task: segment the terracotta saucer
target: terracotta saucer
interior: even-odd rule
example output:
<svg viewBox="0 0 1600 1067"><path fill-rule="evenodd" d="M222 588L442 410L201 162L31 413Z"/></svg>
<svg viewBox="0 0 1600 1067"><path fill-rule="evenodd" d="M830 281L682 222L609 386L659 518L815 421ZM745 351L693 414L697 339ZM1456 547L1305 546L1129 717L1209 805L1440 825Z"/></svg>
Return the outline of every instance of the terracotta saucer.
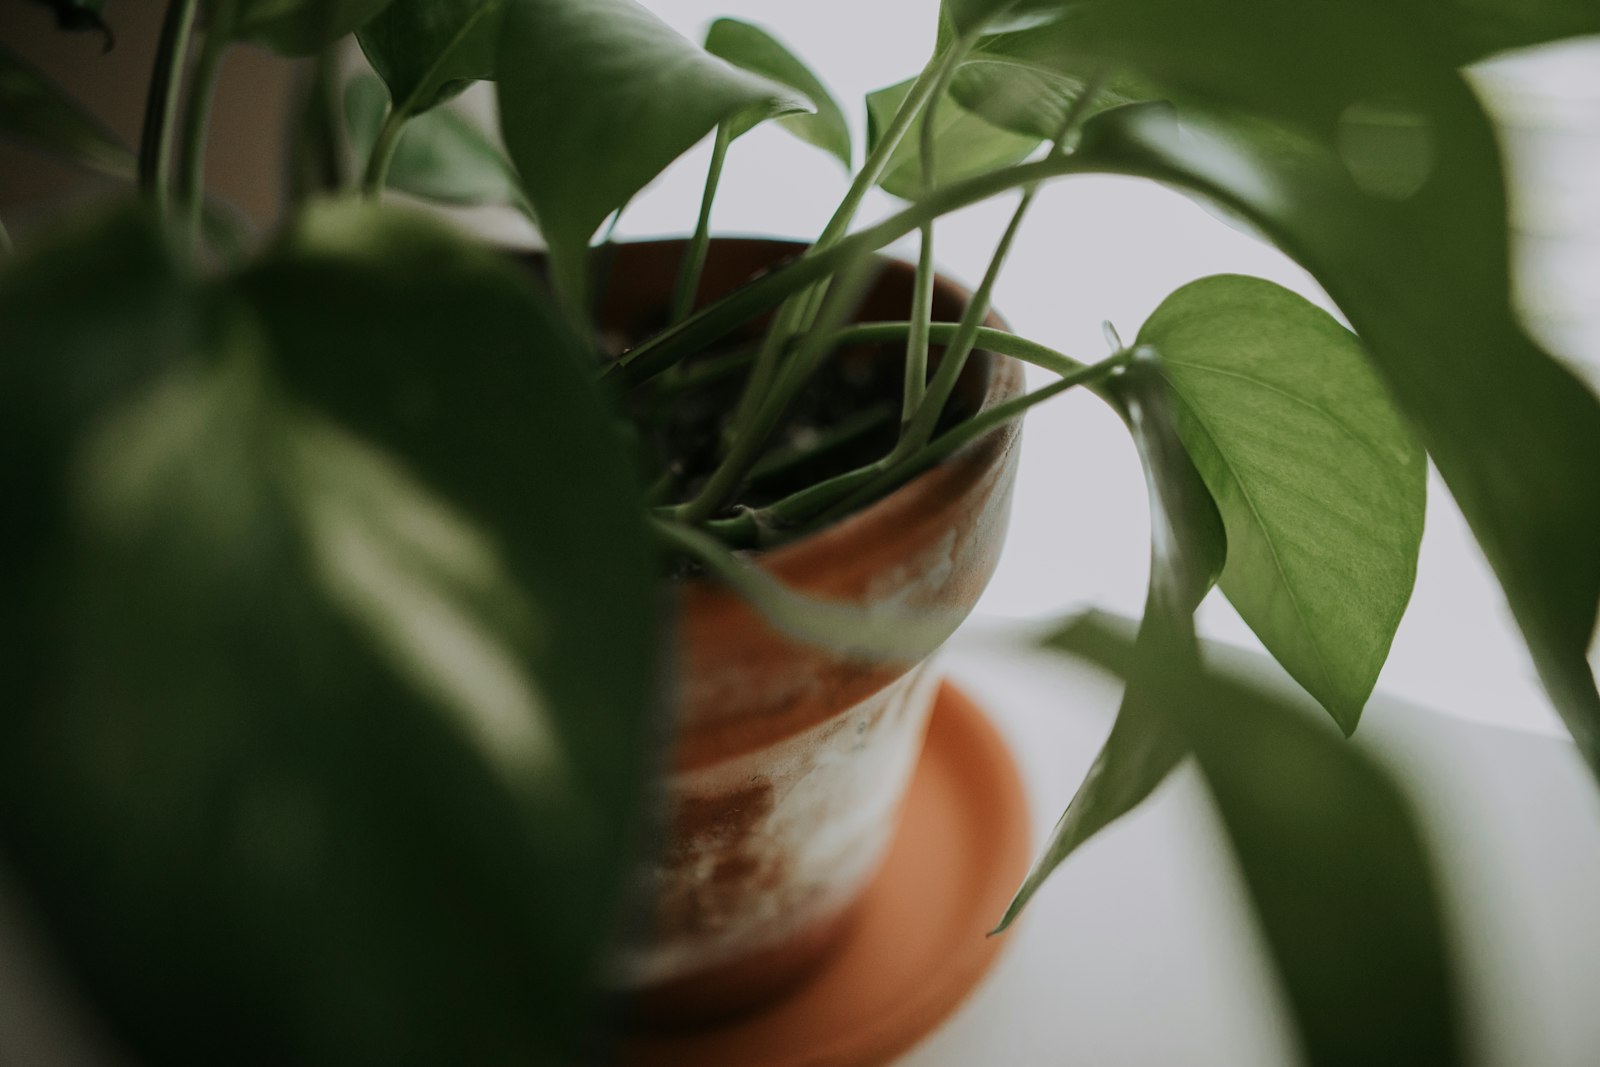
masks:
<svg viewBox="0 0 1600 1067"><path fill-rule="evenodd" d="M981 710L948 682L937 697L924 749L908 794L899 830L881 873L868 890L841 945L803 986L765 1009L706 1030L634 1037L625 1043L618 1061L631 1067L863 1067L887 1063L932 1031L955 1009L991 966L1006 939L986 937L1026 872L1030 853L1026 799L1011 755Z"/></svg>

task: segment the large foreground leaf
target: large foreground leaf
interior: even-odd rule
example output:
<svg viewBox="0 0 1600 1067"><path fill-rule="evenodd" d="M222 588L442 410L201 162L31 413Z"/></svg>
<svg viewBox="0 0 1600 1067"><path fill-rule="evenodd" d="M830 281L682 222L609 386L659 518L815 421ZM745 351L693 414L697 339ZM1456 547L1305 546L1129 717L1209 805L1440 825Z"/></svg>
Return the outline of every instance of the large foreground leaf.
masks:
<svg viewBox="0 0 1600 1067"><path fill-rule="evenodd" d="M1154 349L1175 395L1178 428L1225 521L1229 552L1219 585L1276 659L1351 733L1378 676L1414 583L1424 516L1426 461L1367 361L1360 342L1329 315L1297 295L1261 279L1219 275L1188 284L1167 298L1144 325L1137 341Z"/></svg>
<svg viewBox="0 0 1600 1067"><path fill-rule="evenodd" d="M1082 162L1165 180L1208 195L1247 216L1310 270L1351 320L1383 380L1448 483L1504 587L1548 691L1593 766L1600 771L1600 698L1585 657L1600 600L1600 480L1600 401L1528 338L1511 310L1504 192L1493 131L1471 89L1444 60L1425 29L1368 5L1261 5L1238 0L1126 0L1073 7L1070 32L1061 33L1063 69L1128 68L1168 88L1179 101L1178 117L1156 105L1107 111L1086 130Z"/></svg>
<svg viewBox="0 0 1600 1067"><path fill-rule="evenodd" d="M499 82L501 130L558 266L569 273L602 220L625 203L665 167L723 121L750 111L774 115L807 109L787 88L718 59L686 40L633 0L510 0L501 29Z"/></svg>
<svg viewBox="0 0 1600 1067"><path fill-rule="evenodd" d="M570 1062L593 1017L587 997L595 958L618 914L647 730L652 595L650 562L626 466L565 334L510 269L424 226L341 213L315 216L302 236L243 281L202 293L167 259L153 226L127 219L20 265L0 285L0 484L17 517L3 564L0 851L45 934L120 1041L144 1062L309 1063ZM85 284L101 295L87 308L76 297Z"/></svg>

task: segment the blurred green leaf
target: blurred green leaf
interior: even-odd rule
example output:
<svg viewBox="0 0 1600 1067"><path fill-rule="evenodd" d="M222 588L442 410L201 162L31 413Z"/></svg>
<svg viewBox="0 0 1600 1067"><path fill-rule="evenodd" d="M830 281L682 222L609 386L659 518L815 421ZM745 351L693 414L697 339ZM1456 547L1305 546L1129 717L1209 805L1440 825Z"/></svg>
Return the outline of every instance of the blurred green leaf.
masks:
<svg viewBox="0 0 1600 1067"><path fill-rule="evenodd" d="M496 145L468 119L448 108L436 108L414 118L404 127L385 181L389 188L439 202L462 205L510 203L519 195L514 170ZM351 151L357 160L369 157L388 105L388 93L380 79L371 75L358 75L345 88L345 106Z"/></svg>
<svg viewBox="0 0 1600 1067"><path fill-rule="evenodd" d="M338 39L359 29L387 6L391 0L207 0L213 18L221 21L231 18L231 36L237 39L254 41L282 54L298 56L314 54Z"/></svg>
<svg viewBox="0 0 1600 1067"><path fill-rule="evenodd" d="M1452 62L1462 65L1502 51L1600 32L1600 7L1589 0L1402 0L1393 7L1424 27L1424 36Z"/></svg>
<svg viewBox="0 0 1600 1067"><path fill-rule="evenodd" d="M1152 542L1150 589L1137 638L1107 659L1131 664L1118 729L1131 708L1142 713L1140 738L1168 753L1191 751L1214 796L1291 1006L1308 1062L1317 1067L1459 1063L1462 1059L1451 962L1431 872L1411 809L1386 771L1340 738L1255 685L1218 678L1202 668L1191 616L1224 562L1223 522L1182 445L1168 394L1154 359L1140 345L1128 374L1107 384L1134 437L1149 481ZM1148 761L1101 769L1100 796L1123 797L1150 790L1138 774L1162 767ZM1116 649L1121 635L1112 627L1086 638L1097 622L1090 617L1077 623L1077 644Z"/></svg>
<svg viewBox="0 0 1600 1067"><path fill-rule="evenodd" d="M1451 951L1433 873L1412 807L1385 766L1250 679L1182 671L1151 658L1134 667L1134 646L1125 628L1091 612L1068 625L1056 647L1133 677L1157 672L1153 685L1171 695L1161 710L1168 728L1186 739L1214 798L1294 1015L1307 1060L1317 1067L1366 1067L1372 1065L1458 1064L1465 1061Z"/></svg>
<svg viewBox="0 0 1600 1067"><path fill-rule="evenodd" d="M600 224L675 159L723 121L753 110L773 115L807 109L787 88L728 64L692 44L632 0L586 0L582 5L556 0L518 0L507 8L500 37L499 101L503 137L559 267L570 271Z"/></svg>
<svg viewBox="0 0 1600 1067"><path fill-rule="evenodd" d="M388 86L395 110L406 115L421 114L459 93L474 81L494 78L500 21L506 5L505 0L393 0L382 13L361 29L357 38L370 63Z"/></svg>
<svg viewBox="0 0 1600 1067"><path fill-rule="evenodd" d="M788 87L803 95L815 108L815 114L795 114L778 117L778 123L799 138L832 154L849 170L852 165L852 148L850 131L842 110L817 76L794 54L762 28L733 18L719 18L708 29L705 45L708 52L734 65ZM760 121L753 116L742 123L745 128L734 131L736 137Z"/></svg>
<svg viewBox="0 0 1600 1067"><path fill-rule="evenodd" d="M199 288L163 249L156 225L128 216L20 262L0 280L0 489L17 509L4 566L5 712L0 718L0 852L78 983L129 1050L148 1062L307 1063L570 1062L593 1019L589 985L622 903L649 724L655 575L633 484L571 340L511 265L421 223L334 209L309 215L289 244L241 280Z"/></svg>
<svg viewBox="0 0 1600 1067"><path fill-rule="evenodd" d="M1249 625L1288 672L1322 703L1347 734L1354 729L1386 656L1414 583L1424 515L1427 463L1366 358L1360 342L1326 313L1292 292L1260 279L1220 275L1185 285L1166 299L1140 330L1138 342L1153 348L1176 397L1177 426L1225 521L1230 552L1219 584Z"/></svg>
<svg viewBox="0 0 1600 1067"><path fill-rule="evenodd" d="M937 105L935 117L934 185L945 184L1015 163L1030 155L1041 144L1039 138L1006 131L967 110L947 95ZM923 189L920 138L914 129L894 150L878 183L886 192L913 200ZM869 94L866 98L868 153L872 151L884 129L914 84L911 79Z"/></svg>
<svg viewBox="0 0 1600 1067"><path fill-rule="evenodd" d="M1002 129L1052 141L1063 127L1078 98L1091 83L1095 83L1095 99L1080 114L1085 119L1108 108L1160 97L1157 88L1122 70L1075 72L1060 70L1058 37L1065 29L1059 22L1023 30L980 38L956 72L950 86L950 94L959 104Z"/></svg>
<svg viewBox="0 0 1600 1067"><path fill-rule="evenodd" d="M134 154L94 115L35 68L0 43L0 136L25 146L59 156L93 170L120 178L131 178L135 168Z"/></svg>
<svg viewBox="0 0 1600 1067"><path fill-rule="evenodd" d="M1223 571L1229 537L1215 503L1178 435L1167 388L1151 358L1136 353L1126 371L1106 384L1104 390L1130 429L1146 473L1151 504L1152 580L1135 652L1122 658L1124 664L1153 654L1150 649L1161 648L1164 655L1194 658L1193 639L1187 620ZM1186 751L1181 736L1161 702L1168 695L1136 674L1130 679L1110 735L999 924L1001 930L1014 921L1052 872L1095 834L1142 803L1176 765ZM1076 652L1085 629L1075 621L1047 637L1045 646Z"/></svg>
<svg viewBox="0 0 1600 1067"><path fill-rule="evenodd" d="M1173 90L1181 110L1139 105L1103 113L1089 123L1079 153L1084 164L1156 178L1206 194L1247 216L1310 270L1352 322L1385 384L1443 474L1500 579L1547 688L1589 761L1600 772L1600 698L1585 657L1600 600L1600 556L1593 536L1600 520L1600 402L1526 336L1511 307L1505 199L1494 132L1471 89L1415 25L1366 5L1285 9L1233 0L1126 0L1073 7L1060 58L1062 69L1128 68Z"/></svg>

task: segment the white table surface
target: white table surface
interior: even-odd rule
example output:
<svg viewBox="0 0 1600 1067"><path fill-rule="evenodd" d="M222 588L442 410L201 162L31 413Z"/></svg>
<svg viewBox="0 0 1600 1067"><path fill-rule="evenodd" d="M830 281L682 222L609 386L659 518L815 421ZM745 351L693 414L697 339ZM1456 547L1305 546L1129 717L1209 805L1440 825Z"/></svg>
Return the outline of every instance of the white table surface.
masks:
<svg viewBox="0 0 1600 1067"><path fill-rule="evenodd" d="M1194 770L1184 767L1142 807L1069 858L1031 904L995 969L947 1023L901 1060L901 1067L1044 1067L1055 1064L1274 1067L1298 1062L1273 978L1208 797ZM1437 862L1465 985L1465 1017L1483 1065L1592 1067L1600 1057L1600 917L1600 795L1569 741L1448 717L1381 696L1370 705L1356 738L1396 769L1420 812ZM1028 649L1008 628L980 622L959 634L946 654L947 672L982 703L1011 745L1030 796L1035 844L1042 843L1108 732L1119 696L1119 683L1087 667ZM1274 667L1225 647L1209 653L1282 679Z"/></svg>

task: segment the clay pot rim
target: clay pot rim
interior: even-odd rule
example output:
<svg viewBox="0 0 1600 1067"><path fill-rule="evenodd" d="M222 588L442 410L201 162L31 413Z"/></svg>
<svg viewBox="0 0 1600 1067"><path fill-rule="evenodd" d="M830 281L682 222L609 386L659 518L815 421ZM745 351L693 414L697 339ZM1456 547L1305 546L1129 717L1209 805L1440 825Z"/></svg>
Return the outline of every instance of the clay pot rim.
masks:
<svg viewBox="0 0 1600 1067"><path fill-rule="evenodd" d="M1000 468L1021 431L1021 419L1014 419L992 430L880 498L813 532L770 549L750 551L749 558L790 586L812 592L826 592L828 570L856 557L853 547L902 539L910 527L950 524L964 497ZM984 373L984 391L975 413L985 411L1021 394L1024 378L1021 361L983 349L975 349L963 374ZM711 243L754 243L802 251L809 245L806 241L760 234L717 233ZM964 307L971 301L972 292L945 275L935 273L935 294ZM706 576L681 579L683 585L704 593L725 592L721 584ZM624 246L683 244L684 238L666 237L617 242ZM914 265L896 256L878 254L888 268L914 272ZM983 325L1006 331L1008 323L991 306Z"/></svg>

